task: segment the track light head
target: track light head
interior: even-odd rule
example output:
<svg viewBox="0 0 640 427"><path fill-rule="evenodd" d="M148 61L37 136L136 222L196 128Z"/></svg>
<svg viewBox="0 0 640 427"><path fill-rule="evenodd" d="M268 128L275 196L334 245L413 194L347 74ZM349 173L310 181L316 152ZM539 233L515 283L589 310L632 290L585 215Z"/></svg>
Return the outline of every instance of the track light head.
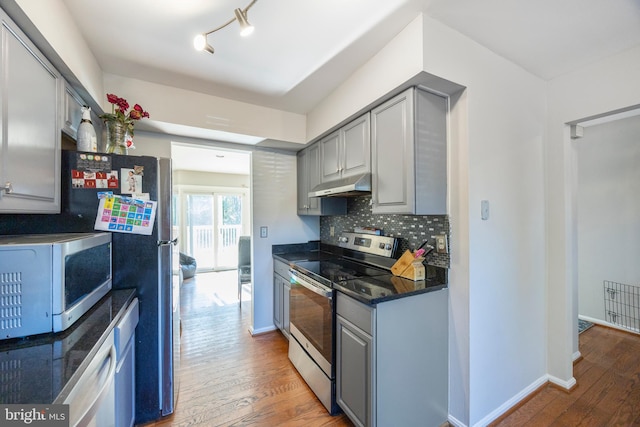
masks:
<svg viewBox="0 0 640 427"><path fill-rule="evenodd" d="M245 37L253 33L254 28L248 21L246 17L245 13L243 13L241 9L238 8L234 10L235 17L240 26L241 30L240 32L241 36Z"/></svg>
<svg viewBox="0 0 640 427"><path fill-rule="evenodd" d="M214 51L213 47L208 44L207 41L206 34L200 34L195 37L193 42L194 44L194 48L199 51L203 51L204 50L212 54L214 53Z"/></svg>

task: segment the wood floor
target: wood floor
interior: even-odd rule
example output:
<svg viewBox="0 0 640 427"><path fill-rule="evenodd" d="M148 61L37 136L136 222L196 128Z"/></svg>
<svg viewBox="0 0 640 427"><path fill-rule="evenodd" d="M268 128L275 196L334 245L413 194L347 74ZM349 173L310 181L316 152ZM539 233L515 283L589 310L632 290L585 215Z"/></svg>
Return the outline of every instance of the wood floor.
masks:
<svg viewBox="0 0 640 427"><path fill-rule="evenodd" d="M640 336L596 325L579 335L579 345L582 359L574 364L574 376L578 384L570 393L550 385L545 386L525 403L507 417L491 425L495 427L524 426L544 427L549 426L585 427L618 426L623 427L640 426Z"/></svg>
<svg viewBox="0 0 640 427"><path fill-rule="evenodd" d="M248 333L250 313L249 293L244 291L242 309L238 305L235 272L200 274L183 284L182 295L183 326L179 398L175 414L145 426L353 426L344 415L331 417L287 360L288 341L277 331L253 337ZM515 410L491 425L496 427L525 426L540 427L551 426L584 427L617 426L640 426L640 336L595 325L580 335L580 351L583 358L575 364L574 375L578 384L570 393L549 385L543 387Z"/></svg>
<svg viewBox="0 0 640 427"><path fill-rule="evenodd" d="M235 271L228 272L197 274L195 278L184 282L181 293L182 323L182 338L181 365L179 369L180 390L175 413L159 421L146 424L146 427L169 426L353 426L345 415L330 416L287 359L288 342L280 332L275 331L252 337L248 331L250 318L250 294L244 290L241 310L238 304Z"/></svg>

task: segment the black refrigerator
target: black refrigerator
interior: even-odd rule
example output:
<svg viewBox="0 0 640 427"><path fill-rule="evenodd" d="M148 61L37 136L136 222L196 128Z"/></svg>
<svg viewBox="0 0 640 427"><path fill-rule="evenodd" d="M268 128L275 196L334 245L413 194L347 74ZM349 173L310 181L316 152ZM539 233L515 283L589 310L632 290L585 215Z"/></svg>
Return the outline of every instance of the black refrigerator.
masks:
<svg viewBox="0 0 640 427"><path fill-rule="evenodd" d="M138 194L148 195L148 199L157 202L155 220L149 234L135 234L112 231L113 289L136 288L139 301L139 323L136 330L135 394L136 424L145 423L173 413L178 393L179 339L179 286L177 272L176 240L172 237L171 196L171 159L140 156L86 153L71 151L61 151L61 193L62 211L57 215L34 214L14 215L0 215L0 234L22 234L94 231L100 201L98 195L107 192L128 197L131 190L135 191L133 198Z"/></svg>

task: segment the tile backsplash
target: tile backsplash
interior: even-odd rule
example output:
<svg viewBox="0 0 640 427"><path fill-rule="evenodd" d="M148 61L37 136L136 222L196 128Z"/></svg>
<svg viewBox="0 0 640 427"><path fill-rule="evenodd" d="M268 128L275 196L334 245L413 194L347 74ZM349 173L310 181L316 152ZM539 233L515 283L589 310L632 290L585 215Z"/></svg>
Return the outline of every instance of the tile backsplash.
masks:
<svg viewBox="0 0 640 427"><path fill-rule="evenodd" d="M373 227L382 229L384 235L400 238L400 253L407 249L415 249L428 239L428 245L435 246L434 235L449 235L450 231L448 215L442 215L425 216L419 215L375 214L371 213L371 196L362 196L349 198L347 202L347 215L326 216L320 217L320 240L324 243L338 245L338 237L342 231L353 231L354 227L361 226ZM441 267L449 268L450 262L449 254L439 254L434 251L426 257L426 263ZM331 232L332 226L334 232L332 237Z"/></svg>

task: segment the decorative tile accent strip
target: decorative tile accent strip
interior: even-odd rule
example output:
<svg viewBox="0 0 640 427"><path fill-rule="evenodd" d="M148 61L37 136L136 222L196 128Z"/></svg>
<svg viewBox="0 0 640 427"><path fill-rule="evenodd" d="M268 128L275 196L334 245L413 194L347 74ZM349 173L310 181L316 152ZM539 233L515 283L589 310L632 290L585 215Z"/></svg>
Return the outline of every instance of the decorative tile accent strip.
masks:
<svg viewBox="0 0 640 427"><path fill-rule="evenodd" d="M376 214L371 213L371 196L362 196L349 198L347 204L347 215L329 216L320 217L320 238L323 243L338 245L338 237L344 231L353 231L354 227L361 226L375 227L382 229L384 235L400 238L400 253L407 249L414 249L418 247L426 240L430 246L435 246L435 235L450 235L449 219L447 215L422 216L418 215ZM426 264L449 268L450 264L450 254L440 254L433 252L426 257ZM331 237L332 226L334 233Z"/></svg>

